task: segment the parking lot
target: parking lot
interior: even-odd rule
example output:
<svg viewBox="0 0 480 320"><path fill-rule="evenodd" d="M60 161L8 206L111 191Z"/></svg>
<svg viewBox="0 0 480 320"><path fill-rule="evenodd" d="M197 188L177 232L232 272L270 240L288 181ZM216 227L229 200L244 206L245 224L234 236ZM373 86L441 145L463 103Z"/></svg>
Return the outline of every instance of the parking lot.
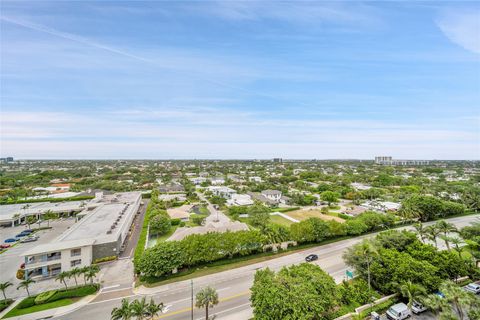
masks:
<svg viewBox="0 0 480 320"><path fill-rule="evenodd" d="M36 242L22 243L17 242L13 247L0 255L0 282L10 281L14 285L7 288L6 293L9 298L14 298L26 295L25 290L17 290L16 288L20 280L16 279L16 273L20 265L24 260L22 256L22 253L40 244L49 243L63 232L75 223L75 218L69 218L65 219L54 220L50 222L51 229L41 230L35 233L39 238ZM60 284L53 279L38 281L30 287L30 292L34 293L58 287ZM0 242L3 243L5 239L16 237L14 236L27 228L27 226L18 226L16 227L8 227L0 229ZM46 227L48 223L42 223L40 227ZM30 227L35 228L39 226L35 224Z"/></svg>

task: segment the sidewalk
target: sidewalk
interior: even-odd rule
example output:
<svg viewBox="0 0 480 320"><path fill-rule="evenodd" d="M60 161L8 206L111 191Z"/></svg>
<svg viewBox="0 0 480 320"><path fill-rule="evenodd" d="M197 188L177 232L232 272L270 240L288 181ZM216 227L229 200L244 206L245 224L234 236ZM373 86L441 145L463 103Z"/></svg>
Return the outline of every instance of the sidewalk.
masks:
<svg viewBox="0 0 480 320"><path fill-rule="evenodd" d="M84 297L79 301L67 306L36 312L20 316L6 318L12 320L38 320L38 319L54 317L59 316L73 312L82 307L86 305L96 298L97 294L91 295ZM25 298L18 299L10 306L0 314L0 317L2 317L6 314Z"/></svg>

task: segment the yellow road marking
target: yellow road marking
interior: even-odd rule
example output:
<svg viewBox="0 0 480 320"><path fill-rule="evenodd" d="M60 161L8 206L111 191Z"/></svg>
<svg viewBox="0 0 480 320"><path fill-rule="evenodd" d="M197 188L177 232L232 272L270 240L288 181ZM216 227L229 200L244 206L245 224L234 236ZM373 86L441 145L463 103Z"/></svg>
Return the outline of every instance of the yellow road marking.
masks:
<svg viewBox="0 0 480 320"><path fill-rule="evenodd" d="M156 319L160 319L175 315L191 311L191 307L187 307L189 308L186 308L172 312L162 315L156 318ZM219 303L222 302L228 301L236 298L250 294L250 291L247 291L234 295L220 299L219 298Z"/></svg>

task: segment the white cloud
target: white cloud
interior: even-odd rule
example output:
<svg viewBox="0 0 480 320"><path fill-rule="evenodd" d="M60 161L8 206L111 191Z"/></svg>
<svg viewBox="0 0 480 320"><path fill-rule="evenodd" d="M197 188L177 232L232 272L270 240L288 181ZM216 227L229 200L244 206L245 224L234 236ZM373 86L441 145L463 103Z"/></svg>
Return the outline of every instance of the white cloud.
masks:
<svg viewBox="0 0 480 320"><path fill-rule="evenodd" d="M480 54L480 10L476 9L472 9L469 11L449 10L443 12L436 22L438 26L448 39L467 50Z"/></svg>
<svg viewBox="0 0 480 320"><path fill-rule="evenodd" d="M475 133L458 129L443 129L441 125L433 123L429 125L394 125L387 121L359 120L312 120L308 121L275 119L258 114L219 109L196 113L184 107L178 112L153 112L148 122L143 119L151 113L147 110L137 109L133 112L89 114L34 112L2 112L2 134L1 145L2 153L21 158L210 158L267 158L275 155L299 158L352 158L367 157L376 150L406 157L447 158L479 158L478 137ZM458 125L451 128L462 128Z"/></svg>

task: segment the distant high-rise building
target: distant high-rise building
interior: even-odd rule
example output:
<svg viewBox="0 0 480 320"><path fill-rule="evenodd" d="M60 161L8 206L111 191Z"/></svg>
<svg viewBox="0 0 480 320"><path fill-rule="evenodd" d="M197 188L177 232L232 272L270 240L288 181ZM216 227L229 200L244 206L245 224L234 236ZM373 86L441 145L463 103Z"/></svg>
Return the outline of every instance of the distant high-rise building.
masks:
<svg viewBox="0 0 480 320"><path fill-rule="evenodd" d="M0 158L0 162L3 163L9 163L14 161L14 158L12 157L7 157L3 158Z"/></svg>
<svg viewBox="0 0 480 320"><path fill-rule="evenodd" d="M390 156L376 156L375 158L375 162L376 164L385 165L397 165L401 166L414 165L429 165L429 161L427 160L395 160Z"/></svg>
<svg viewBox="0 0 480 320"><path fill-rule="evenodd" d="M282 163L283 161L283 159L281 158L275 158L274 157L273 162L278 163Z"/></svg>

